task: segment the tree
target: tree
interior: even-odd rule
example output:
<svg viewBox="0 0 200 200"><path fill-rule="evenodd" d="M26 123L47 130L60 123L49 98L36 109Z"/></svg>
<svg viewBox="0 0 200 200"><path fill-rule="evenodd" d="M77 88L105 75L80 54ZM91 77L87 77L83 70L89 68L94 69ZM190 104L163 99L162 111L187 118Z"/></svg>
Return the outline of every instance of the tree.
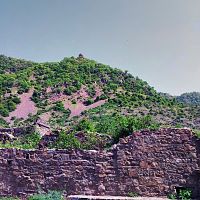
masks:
<svg viewBox="0 0 200 200"><path fill-rule="evenodd" d="M75 137L73 132L69 134L68 134L63 131L62 130L59 134L59 136L57 140L53 146L59 149L75 148L80 148L81 146L81 144L79 140Z"/></svg>
<svg viewBox="0 0 200 200"><path fill-rule="evenodd" d="M83 120L79 122L78 126L75 128L79 131L81 131L81 130L93 132L95 131L95 127L93 122L89 120L85 119L83 119Z"/></svg>

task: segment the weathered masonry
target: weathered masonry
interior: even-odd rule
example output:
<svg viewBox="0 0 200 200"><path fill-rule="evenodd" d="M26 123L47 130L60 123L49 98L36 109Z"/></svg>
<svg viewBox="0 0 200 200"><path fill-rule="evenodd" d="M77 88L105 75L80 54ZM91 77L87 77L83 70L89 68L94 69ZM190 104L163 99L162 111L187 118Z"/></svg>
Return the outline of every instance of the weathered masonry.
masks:
<svg viewBox="0 0 200 200"><path fill-rule="evenodd" d="M68 195L73 194L100 195L126 195L130 192L135 192L143 196L164 196L179 188L191 188L195 197L200 196L200 165L199 161L200 155L200 142L189 129L161 129L157 131L150 131L146 130L134 133L129 137L121 139L119 143L110 150L105 151L59 150L49 150L45 151L37 150L32 151L11 149L0 149L0 196L9 196L7 195L20 196L29 195L38 191L38 189L49 190L47 189L65 190Z"/></svg>

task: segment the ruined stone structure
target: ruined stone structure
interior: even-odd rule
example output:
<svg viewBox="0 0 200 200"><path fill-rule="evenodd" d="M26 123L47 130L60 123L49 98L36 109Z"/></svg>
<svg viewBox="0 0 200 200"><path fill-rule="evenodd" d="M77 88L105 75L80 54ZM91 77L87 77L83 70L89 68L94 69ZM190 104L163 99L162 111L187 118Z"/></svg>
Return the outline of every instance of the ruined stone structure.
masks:
<svg viewBox="0 0 200 200"><path fill-rule="evenodd" d="M114 145L109 151L103 151L61 150L48 150L44 151L40 150L30 151L26 150L4 149L0 149L0 195L15 195L20 196L29 195L36 192L40 189L46 190L50 189L65 190L68 195L73 194L102 195L126 195L130 192L135 192L142 196L164 196L172 192L176 189L185 188L191 188L195 197L200 196L200 176L199 149L200 145L199 141L189 129L161 129L157 131L151 131L145 130L137 132L126 138L121 139L118 145Z"/></svg>
<svg viewBox="0 0 200 200"><path fill-rule="evenodd" d="M8 141L12 141L16 139L18 137L22 135L27 134L34 132L35 129L34 126L30 126L28 127L9 128L0 128L0 140L2 143L6 143Z"/></svg>
<svg viewBox="0 0 200 200"><path fill-rule="evenodd" d="M35 129L35 127L33 126L29 126L27 127L23 127L7 128L0 128L0 134L3 135L5 133L11 134L16 137L17 137L25 133L30 133L34 131Z"/></svg>

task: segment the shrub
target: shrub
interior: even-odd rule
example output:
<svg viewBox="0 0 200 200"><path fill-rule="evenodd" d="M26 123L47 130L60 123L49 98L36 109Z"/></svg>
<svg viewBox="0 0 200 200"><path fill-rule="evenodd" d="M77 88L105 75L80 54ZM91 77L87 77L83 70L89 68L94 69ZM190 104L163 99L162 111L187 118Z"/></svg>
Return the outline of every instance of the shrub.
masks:
<svg viewBox="0 0 200 200"><path fill-rule="evenodd" d="M2 118L0 118L0 126L5 127L9 127L8 123Z"/></svg>
<svg viewBox="0 0 200 200"><path fill-rule="evenodd" d="M192 195L192 191L189 189L182 189L180 190L178 195L181 200L190 200Z"/></svg>
<svg viewBox="0 0 200 200"><path fill-rule="evenodd" d="M39 133L35 132L36 133L33 133L25 135L23 139L21 140L22 144L22 148L25 149L35 149L39 143L41 139L41 137Z"/></svg>
<svg viewBox="0 0 200 200"><path fill-rule="evenodd" d="M103 94L99 97L100 100L104 100L108 98L107 95Z"/></svg>
<svg viewBox="0 0 200 200"><path fill-rule="evenodd" d="M61 102L56 102L56 104L53 108L54 111L65 111L64 104Z"/></svg>
<svg viewBox="0 0 200 200"><path fill-rule="evenodd" d="M71 112L71 110L69 109L64 110L63 112L67 118L70 116Z"/></svg>
<svg viewBox="0 0 200 200"><path fill-rule="evenodd" d="M40 102L40 91L36 90L35 89L31 98L31 100L32 100L36 103Z"/></svg>
<svg viewBox="0 0 200 200"><path fill-rule="evenodd" d="M69 88L65 88L67 89L63 89L65 90L63 91L65 95L71 95L72 93L72 92Z"/></svg>
<svg viewBox="0 0 200 200"><path fill-rule="evenodd" d="M155 122L154 121L151 116L147 116L149 115L142 117L121 117L121 120L119 117L120 121L116 120L117 126L117 128L114 133L113 136L114 143L117 143L119 140L119 138L125 137L129 135L134 131L140 130L143 129L149 129L154 130L159 128L159 124Z"/></svg>
<svg viewBox="0 0 200 200"><path fill-rule="evenodd" d="M10 112L16 109L16 104L11 100L10 99L7 103L7 107L9 111Z"/></svg>
<svg viewBox="0 0 200 200"><path fill-rule="evenodd" d="M176 195L173 194L169 194L168 197L168 199L176 200Z"/></svg>
<svg viewBox="0 0 200 200"><path fill-rule="evenodd" d="M129 192L127 195L130 197L138 197L139 195L135 192Z"/></svg>
<svg viewBox="0 0 200 200"><path fill-rule="evenodd" d="M80 121L76 128L76 130L81 131L81 130L94 132L95 131L95 127L93 122L89 120L85 119L84 119Z"/></svg>
<svg viewBox="0 0 200 200"><path fill-rule="evenodd" d="M200 138L200 130L193 130L197 137Z"/></svg>
<svg viewBox="0 0 200 200"><path fill-rule="evenodd" d="M96 91L94 87L93 86L89 86L87 90L87 92L90 97L94 97L96 93Z"/></svg>
<svg viewBox="0 0 200 200"><path fill-rule="evenodd" d="M4 107L2 105L2 108L0 104L0 115L2 115L4 117L8 117L9 115L9 111Z"/></svg>
<svg viewBox="0 0 200 200"><path fill-rule="evenodd" d="M94 100L93 99L89 99L85 101L84 104L85 105L87 106L93 104L94 102Z"/></svg>
<svg viewBox="0 0 200 200"><path fill-rule="evenodd" d="M64 200L64 198L62 194L62 192L56 191L48 191L48 193L42 194L36 194L30 197L28 197L28 200Z"/></svg>
<svg viewBox="0 0 200 200"><path fill-rule="evenodd" d="M74 99L70 102L72 102L72 104L76 104L76 100Z"/></svg>
<svg viewBox="0 0 200 200"><path fill-rule="evenodd" d="M15 96L12 98L12 99L14 103L19 104L21 101L19 97Z"/></svg>
<svg viewBox="0 0 200 200"><path fill-rule="evenodd" d="M6 142L6 144L4 144L0 142L0 147L3 148L11 148L28 149L35 149L39 143L41 138L41 136L37 133L36 132L34 133L26 134L20 137L16 140L14 140L11 144L10 142Z"/></svg>
<svg viewBox="0 0 200 200"><path fill-rule="evenodd" d="M81 146L81 144L79 140L75 137L73 132L69 134L68 134L63 131L62 130L59 134L59 136L55 143L54 142L53 147L60 149L76 148L80 148Z"/></svg>
<svg viewBox="0 0 200 200"><path fill-rule="evenodd" d="M193 190L189 189L185 188L187 189L182 189L178 190L175 194L169 194L168 197L169 199L173 199L173 200L177 199L184 200L191 200L192 198L192 191Z"/></svg>

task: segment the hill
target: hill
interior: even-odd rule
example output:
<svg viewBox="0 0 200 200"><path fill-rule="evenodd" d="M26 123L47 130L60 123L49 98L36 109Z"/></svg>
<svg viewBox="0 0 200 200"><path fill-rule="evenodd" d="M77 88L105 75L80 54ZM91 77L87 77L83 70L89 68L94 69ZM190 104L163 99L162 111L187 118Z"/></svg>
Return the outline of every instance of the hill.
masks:
<svg viewBox="0 0 200 200"><path fill-rule="evenodd" d="M91 147L92 142L100 144L102 137L111 138L117 142L118 138L128 134L132 131L144 128L156 128L160 126L185 126L196 129L200 129L199 107L187 105L179 102L174 98L169 98L155 91L153 87L149 86L147 82L135 77L126 71L114 68L83 57L81 53L77 58L73 57L65 58L59 62L52 62L38 63L4 56L0 56L0 124L1 127L15 127L36 125L36 131L43 135L48 135L57 132L70 133L68 134L60 134L57 143L59 147L65 147L72 144L63 143L64 140L69 141L74 141L74 145L80 146L80 139L84 144L89 141L85 148ZM79 140L74 139L74 135L78 135Z"/></svg>
<svg viewBox="0 0 200 200"><path fill-rule="evenodd" d="M191 92L189 93L184 93L181 95L176 97L177 101L185 104L194 105L200 105L200 92Z"/></svg>

